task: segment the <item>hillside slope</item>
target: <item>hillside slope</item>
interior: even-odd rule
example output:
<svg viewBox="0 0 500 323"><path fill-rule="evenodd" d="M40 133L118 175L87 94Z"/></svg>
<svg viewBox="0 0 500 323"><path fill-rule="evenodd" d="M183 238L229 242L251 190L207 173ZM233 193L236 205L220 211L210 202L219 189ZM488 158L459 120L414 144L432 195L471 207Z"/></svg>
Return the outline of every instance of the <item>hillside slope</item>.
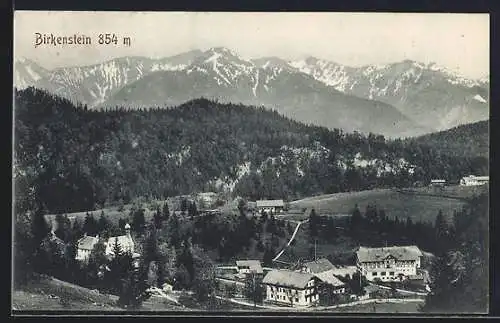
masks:
<svg viewBox="0 0 500 323"><path fill-rule="evenodd" d="M446 154L451 154L459 156L466 156L471 157L480 156L485 158L489 158L489 121L480 121L480 122L459 126L448 130L430 134L411 139L412 140L418 143L423 143L432 146Z"/></svg>
<svg viewBox="0 0 500 323"><path fill-rule="evenodd" d="M487 172L488 159L449 156L431 147L412 142L386 140L381 136L353 134L298 123L266 109L232 104L223 104L203 99L190 101L174 108L130 111L121 110L93 111L75 106L68 101L35 89L31 88L16 93L15 156L14 163L17 205L21 210L25 207L33 209L33 202L51 213L86 211L104 203L127 202L136 197L154 197L161 198L203 191L226 191L251 199L270 198L292 199L317 194L369 189L377 187L407 186L417 181L427 181L435 176L457 179L472 172L479 174Z"/></svg>

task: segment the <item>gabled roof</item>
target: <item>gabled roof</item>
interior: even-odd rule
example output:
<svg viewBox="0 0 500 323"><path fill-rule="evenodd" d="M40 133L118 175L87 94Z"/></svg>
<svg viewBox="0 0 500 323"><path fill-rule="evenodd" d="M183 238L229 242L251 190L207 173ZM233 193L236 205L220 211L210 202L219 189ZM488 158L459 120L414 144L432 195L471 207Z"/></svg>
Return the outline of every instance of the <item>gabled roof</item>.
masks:
<svg viewBox="0 0 500 323"><path fill-rule="evenodd" d="M98 238L91 236L85 236L78 241L78 249L88 250L92 250L94 247L98 242L99 241Z"/></svg>
<svg viewBox="0 0 500 323"><path fill-rule="evenodd" d="M304 289L309 281L315 277L311 274L303 273L286 270L271 270L264 278L262 283L267 284L278 286L295 288L300 289Z"/></svg>
<svg viewBox="0 0 500 323"><path fill-rule="evenodd" d="M333 264L327 259L325 258L321 258L314 261L308 262L303 265L304 266L309 269L312 273L318 273L330 270L334 268Z"/></svg>
<svg viewBox="0 0 500 323"><path fill-rule="evenodd" d="M392 247L372 248L360 247L356 253L357 257L360 262L373 262L382 261L388 257L394 257L395 259L403 261L416 260L423 255L419 248L416 246L390 246Z"/></svg>
<svg viewBox="0 0 500 323"><path fill-rule="evenodd" d="M330 271L319 272L321 273L316 273L315 276L319 278L321 281L336 287L339 287L345 285L345 284L336 277L335 276L333 270L328 270Z"/></svg>
<svg viewBox="0 0 500 323"><path fill-rule="evenodd" d="M281 200L260 200L256 201L256 205L258 208L261 207L284 207L284 201L280 199Z"/></svg>
<svg viewBox="0 0 500 323"><path fill-rule="evenodd" d="M259 260L239 260L235 262L238 267L248 266L250 271L254 271L257 273L263 273L263 268L262 270L261 264Z"/></svg>

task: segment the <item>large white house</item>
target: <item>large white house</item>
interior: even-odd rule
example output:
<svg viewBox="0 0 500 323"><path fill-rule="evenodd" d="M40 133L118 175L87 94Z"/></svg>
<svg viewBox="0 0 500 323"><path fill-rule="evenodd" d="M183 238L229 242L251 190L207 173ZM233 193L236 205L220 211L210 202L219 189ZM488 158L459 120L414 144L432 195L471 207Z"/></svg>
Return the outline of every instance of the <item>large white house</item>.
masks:
<svg viewBox="0 0 500 323"><path fill-rule="evenodd" d="M99 240L99 236L94 237L92 236L87 236L85 233L85 236L78 240L77 249L77 253L75 259L79 261L86 262L89 260L92 251L94 247L98 242Z"/></svg>
<svg viewBox="0 0 500 323"><path fill-rule="evenodd" d="M311 306L318 303L319 299L317 287L318 283L320 282L318 278L311 274L287 270L272 270L266 274L262 282L266 289L266 296L265 301L288 306L299 307L304 307Z"/></svg>
<svg viewBox="0 0 500 323"><path fill-rule="evenodd" d="M356 253L358 271L370 281L378 279L385 281L405 280L409 278L417 277L417 269L420 268L422 253L417 246L392 246L390 247L374 248L360 247Z"/></svg>
<svg viewBox="0 0 500 323"><path fill-rule="evenodd" d="M489 183L489 176L480 176L468 175L470 176L463 177L460 181L460 185L465 186L477 186L487 184Z"/></svg>

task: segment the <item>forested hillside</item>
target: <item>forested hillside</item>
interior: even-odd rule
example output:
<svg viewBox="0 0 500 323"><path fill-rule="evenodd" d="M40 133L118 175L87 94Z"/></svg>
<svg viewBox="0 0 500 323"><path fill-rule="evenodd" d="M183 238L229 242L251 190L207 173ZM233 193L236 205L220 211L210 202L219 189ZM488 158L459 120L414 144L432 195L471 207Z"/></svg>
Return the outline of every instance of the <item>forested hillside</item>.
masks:
<svg viewBox="0 0 500 323"><path fill-rule="evenodd" d="M426 297L426 303L423 308L424 312L445 313L488 313L488 301L489 253L488 249L489 231L489 201L487 194L483 194L470 201L470 203L461 210L455 213L452 225L443 222L436 222L438 252L430 270L432 292Z"/></svg>
<svg viewBox="0 0 500 323"><path fill-rule="evenodd" d="M489 120L463 125L444 131L433 133L408 140L430 145L436 149L448 154L471 157L482 156L480 157L488 158L489 154Z"/></svg>
<svg viewBox="0 0 500 323"><path fill-rule="evenodd" d="M454 180L471 173L480 175L487 172L488 159L443 154L438 145L429 146L413 141L387 141L383 136L352 134L298 123L266 109L197 99L173 108L129 111L117 108L105 111L91 111L40 90L29 88L15 93L15 160L16 206L18 211L34 208L53 213L89 210L107 203L126 202L136 197L162 197L207 190L230 189L234 194L250 198L278 198L291 199L315 194L367 189L378 187L409 186L418 181L424 182L434 177L442 177Z"/></svg>

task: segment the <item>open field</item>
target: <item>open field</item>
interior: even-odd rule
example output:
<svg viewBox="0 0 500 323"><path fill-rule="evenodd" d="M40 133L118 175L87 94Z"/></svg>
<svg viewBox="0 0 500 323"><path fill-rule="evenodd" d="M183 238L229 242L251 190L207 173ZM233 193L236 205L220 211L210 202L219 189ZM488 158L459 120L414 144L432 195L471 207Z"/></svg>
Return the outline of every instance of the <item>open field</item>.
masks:
<svg viewBox="0 0 500 323"><path fill-rule="evenodd" d="M416 188L406 189L404 191L410 192L418 194L428 194L432 195L449 197L462 198L469 198L475 195L478 195L485 192L488 192L489 188L489 185L474 186L470 186L450 185L451 186L439 187L431 187L429 186Z"/></svg>
<svg viewBox="0 0 500 323"><path fill-rule="evenodd" d="M373 303L363 304L351 306L341 307L330 310L335 312L356 313L399 313L403 314L408 313L418 313L419 306L423 305L423 302L407 301L408 302L394 303L395 302L387 303Z"/></svg>
<svg viewBox="0 0 500 323"><path fill-rule="evenodd" d="M424 195L412 193L404 193L389 189L378 189L368 191L341 193L317 196L291 202L290 207L296 209L311 208L315 208L318 214L324 215L331 214L350 214L357 203L357 205L363 213L368 204L375 204L379 209L383 207L388 217L397 217L401 219L411 218L414 222L419 221L433 222L440 209L446 215L452 215L454 210L461 209L465 201L458 199L439 196ZM461 192L462 196L466 196L465 190ZM471 189L468 196L473 194Z"/></svg>

